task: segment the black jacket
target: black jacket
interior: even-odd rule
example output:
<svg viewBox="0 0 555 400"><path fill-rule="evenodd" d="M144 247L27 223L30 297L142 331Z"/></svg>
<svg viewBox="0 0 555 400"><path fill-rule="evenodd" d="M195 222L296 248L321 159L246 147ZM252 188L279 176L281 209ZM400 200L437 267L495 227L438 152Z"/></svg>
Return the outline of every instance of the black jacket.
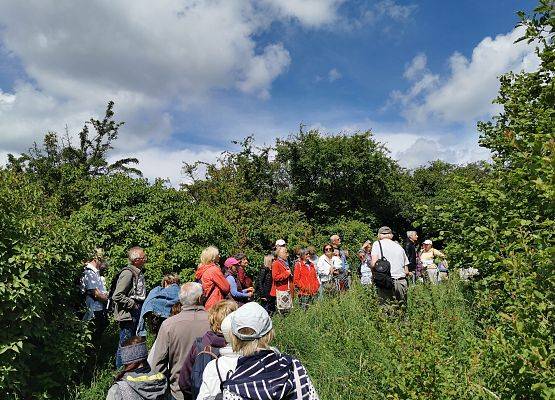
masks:
<svg viewBox="0 0 555 400"><path fill-rule="evenodd" d="M261 268L256 279L255 286L255 292L258 298L264 298L269 299L272 285L272 273L271 269L265 267L261 267Z"/></svg>
<svg viewBox="0 0 555 400"><path fill-rule="evenodd" d="M406 243L405 247L405 251L409 261L408 270L411 271L415 271L416 269L416 264L417 262L416 257L416 248L415 244L411 241L410 240Z"/></svg>

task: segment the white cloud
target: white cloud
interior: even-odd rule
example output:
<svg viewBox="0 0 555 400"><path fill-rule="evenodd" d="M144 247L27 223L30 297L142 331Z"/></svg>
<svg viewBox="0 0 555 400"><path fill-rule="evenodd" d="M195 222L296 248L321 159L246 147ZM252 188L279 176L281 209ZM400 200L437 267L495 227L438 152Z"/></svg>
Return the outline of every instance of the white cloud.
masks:
<svg viewBox="0 0 555 400"><path fill-rule="evenodd" d="M413 4L407 5L401 5L392 0L383 0L374 4L374 6L365 10L358 22L358 25L376 22L379 19L388 18L396 22L405 22L410 19L414 12L417 10L418 6Z"/></svg>
<svg viewBox="0 0 555 400"><path fill-rule="evenodd" d="M238 91L263 98L270 97L272 82L286 71L291 61L288 50L280 43L269 43L259 50L257 46L257 35L270 27L273 21L296 22L309 28L316 28L335 20L341 1L333 0L283 1L271 0L162 0L154 2L143 0L81 2L45 0L40 2L0 2L0 45L7 55L19 60L29 80L15 84L12 90L0 92L0 149L24 150L35 140L40 141L47 130L62 132L67 124L71 131L78 131L86 119L101 116L108 100L115 100L118 119L128 121L122 129L118 146L134 150L149 143L157 145L168 139L174 130L168 110L208 101L214 91Z"/></svg>
<svg viewBox="0 0 555 400"><path fill-rule="evenodd" d="M539 62L534 52L534 47L524 42L514 43L523 33L522 28L515 28L512 32L492 38L486 37L474 48L470 59L457 52L448 59L449 75L444 78L427 70L425 56L421 55L416 56L406 69L404 76L413 84L406 92L394 91L391 96L392 100L401 103L405 108L402 114L410 121L417 123L427 122L431 119L446 123L461 123L473 124L477 119L491 116L500 110L498 106L491 103L499 89L498 77L508 71L520 72L522 70L528 71L536 69Z"/></svg>
<svg viewBox="0 0 555 400"><path fill-rule="evenodd" d="M335 67L328 72L328 80L329 82L333 82L342 78L342 75Z"/></svg>

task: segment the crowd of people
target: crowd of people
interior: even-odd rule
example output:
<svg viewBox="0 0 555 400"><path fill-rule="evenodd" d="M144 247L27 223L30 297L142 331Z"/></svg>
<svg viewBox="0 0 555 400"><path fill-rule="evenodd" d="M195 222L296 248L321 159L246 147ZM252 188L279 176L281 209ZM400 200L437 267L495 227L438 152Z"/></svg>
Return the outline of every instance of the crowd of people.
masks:
<svg viewBox="0 0 555 400"><path fill-rule="evenodd" d="M342 293L351 287L354 274L349 265L349 253L342 247L341 238L334 234L323 247L321 256L313 246L296 249L290 254L285 240L278 239L272 252L265 255L254 282L248 271L249 259L241 252L223 260L217 247L210 246L202 250L194 281L181 285L178 274L165 274L160 285L147 292L143 271L148 260L144 248L134 247L128 251L129 264L118 272L108 291L101 272L105 266L103 250L97 248L84 269L81 282L87 310L84 319L92 322L94 338L100 337L108 323L108 314L112 313L119 326L119 341L116 356L117 375L106 399L179 399L317 399L318 395L305 368L300 361L270 346L275 334L272 324L272 314L288 312L295 306L305 309L328 294ZM392 229L386 226L379 228L376 241L366 241L356 254L360 263L356 272L362 285L375 288L380 304L406 304L408 285L426 281L434 285L447 278L445 254L433 248L431 240L425 240L419 250L417 233L409 230L405 247L394 241ZM149 351L145 339L148 331L156 338Z"/></svg>

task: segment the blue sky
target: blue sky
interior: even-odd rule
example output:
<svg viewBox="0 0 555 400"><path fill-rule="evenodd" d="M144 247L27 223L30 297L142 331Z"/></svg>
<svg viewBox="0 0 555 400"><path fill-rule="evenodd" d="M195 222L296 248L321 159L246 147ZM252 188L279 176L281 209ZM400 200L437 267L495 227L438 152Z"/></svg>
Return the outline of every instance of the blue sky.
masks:
<svg viewBox="0 0 555 400"><path fill-rule="evenodd" d="M180 182L181 161L214 161L220 152L233 147L230 141L253 134L259 143L268 143L298 130L299 123L331 133L371 129L402 165L412 168L438 158L459 164L488 157L487 152L477 146L476 120L489 118L499 110L490 104L497 91L497 75L510 70L534 69L537 64L532 47L514 43L517 10L531 11L535 1L407 1L277 0L149 1L91 2L84 6L72 1L14 2L0 1L0 156L24 150L50 130L76 133L87 118L101 115L107 101L116 100L116 115L126 121L114 156L131 155L141 158L141 166L148 177L169 177L174 185Z"/></svg>

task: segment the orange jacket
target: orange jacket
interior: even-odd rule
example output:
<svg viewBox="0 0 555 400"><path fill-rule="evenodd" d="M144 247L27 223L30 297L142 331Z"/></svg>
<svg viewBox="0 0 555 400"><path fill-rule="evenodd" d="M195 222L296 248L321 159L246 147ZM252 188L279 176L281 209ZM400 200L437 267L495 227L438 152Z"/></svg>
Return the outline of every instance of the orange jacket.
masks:
<svg viewBox="0 0 555 400"><path fill-rule="evenodd" d="M207 311L218 302L226 298L230 291L230 286L219 266L213 263L211 264L199 265L195 274L195 278L201 282L204 296L209 296L205 304L205 308Z"/></svg>
<svg viewBox="0 0 555 400"><path fill-rule="evenodd" d="M313 263L309 260L309 265L307 265L303 262L299 261L295 264L294 271L294 277L293 282L298 291L299 295L307 295L311 296L317 294L320 284L317 277L316 269Z"/></svg>
<svg viewBox="0 0 555 400"><path fill-rule="evenodd" d="M276 290L284 291L289 290L293 296L293 290L292 277L291 270L287 266L284 261L278 258L272 262L272 287L270 293L271 296L276 296Z"/></svg>

